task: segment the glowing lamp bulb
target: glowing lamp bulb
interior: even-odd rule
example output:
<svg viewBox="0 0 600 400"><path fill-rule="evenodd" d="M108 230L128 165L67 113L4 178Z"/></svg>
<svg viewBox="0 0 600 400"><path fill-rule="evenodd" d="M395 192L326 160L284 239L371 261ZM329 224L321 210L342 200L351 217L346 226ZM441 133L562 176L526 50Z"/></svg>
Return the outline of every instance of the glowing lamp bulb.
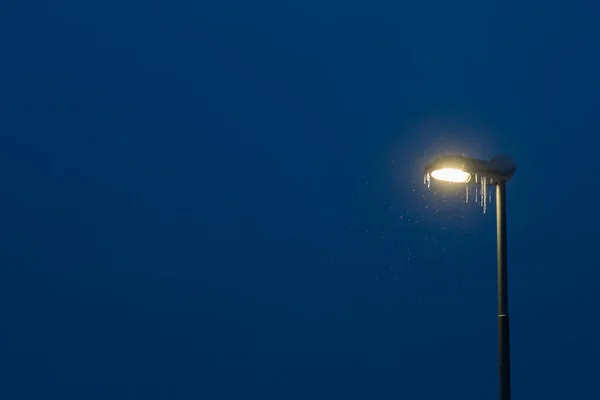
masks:
<svg viewBox="0 0 600 400"><path fill-rule="evenodd" d="M450 168L445 168L441 169L435 170L431 172L431 175L434 179L444 181L455 183L465 183L469 182L471 178L471 174L462 170L458 169Z"/></svg>

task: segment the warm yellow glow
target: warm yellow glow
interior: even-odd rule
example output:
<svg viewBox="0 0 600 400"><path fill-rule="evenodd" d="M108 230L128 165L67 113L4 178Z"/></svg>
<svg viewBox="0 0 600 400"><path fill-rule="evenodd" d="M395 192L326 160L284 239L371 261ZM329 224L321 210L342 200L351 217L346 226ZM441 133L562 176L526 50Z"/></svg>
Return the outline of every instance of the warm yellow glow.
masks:
<svg viewBox="0 0 600 400"><path fill-rule="evenodd" d="M442 168L444 169L435 170L431 172L431 176L435 179L449 182L458 183L465 183L469 182L471 178L471 174L467 172L463 171L459 169L449 168Z"/></svg>

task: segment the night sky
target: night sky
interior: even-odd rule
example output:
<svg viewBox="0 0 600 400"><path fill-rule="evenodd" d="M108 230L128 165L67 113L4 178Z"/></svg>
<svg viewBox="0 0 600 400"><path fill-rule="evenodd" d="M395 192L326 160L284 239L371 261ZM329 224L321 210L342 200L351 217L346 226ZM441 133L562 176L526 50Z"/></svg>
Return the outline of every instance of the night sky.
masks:
<svg viewBox="0 0 600 400"><path fill-rule="evenodd" d="M485 214L475 202L465 203L464 187L433 182L430 191L423 183L423 166L432 158L449 151L484 159L510 153L519 168L507 187L509 285L514 399L598 399L600 366L600 291L598 153L600 142L600 7L589 1L284 1L4 1L0 3L0 399L240 399L281 400L330 399L485 400L497 398L496 236L494 203Z"/></svg>

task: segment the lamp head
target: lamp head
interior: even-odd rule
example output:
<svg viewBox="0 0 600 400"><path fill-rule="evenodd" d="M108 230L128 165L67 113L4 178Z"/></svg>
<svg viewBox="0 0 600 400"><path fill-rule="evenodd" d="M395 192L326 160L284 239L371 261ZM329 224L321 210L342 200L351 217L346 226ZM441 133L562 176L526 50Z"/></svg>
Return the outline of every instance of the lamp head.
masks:
<svg viewBox="0 0 600 400"><path fill-rule="evenodd" d="M437 180L453 183L474 184L478 183L477 176L486 178L488 184L494 184L508 181L514 174L516 170L516 166L513 160L507 156L497 156L488 161L476 159L459 155L444 155L425 166L425 174Z"/></svg>

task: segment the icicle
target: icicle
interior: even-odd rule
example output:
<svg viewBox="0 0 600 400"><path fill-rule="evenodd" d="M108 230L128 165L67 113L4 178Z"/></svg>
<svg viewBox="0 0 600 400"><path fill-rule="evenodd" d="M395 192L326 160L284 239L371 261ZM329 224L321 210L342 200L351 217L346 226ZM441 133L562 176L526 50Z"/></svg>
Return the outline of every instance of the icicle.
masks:
<svg viewBox="0 0 600 400"><path fill-rule="evenodd" d="M482 176L481 179L481 206L482 208L485 204L485 176Z"/></svg>
<svg viewBox="0 0 600 400"><path fill-rule="evenodd" d="M479 184L479 195L477 199L478 202L481 207L482 207L483 203L482 204L483 192L483 183L480 179Z"/></svg>
<svg viewBox="0 0 600 400"><path fill-rule="evenodd" d="M465 185L466 189L466 203L468 203L469 197L469 186L467 185Z"/></svg>
<svg viewBox="0 0 600 400"><path fill-rule="evenodd" d="M487 179L484 175L482 178L482 200L483 212L485 215L487 208Z"/></svg>
<svg viewBox="0 0 600 400"><path fill-rule="evenodd" d="M478 183L478 175L476 172L475 177L475 183Z"/></svg>
<svg viewBox="0 0 600 400"><path fill-rule="evenodd" d="M481 191L481 205L483 209L484 214L486 210L486 195L487 191L486 186L486 177L484 176L482 176L481 181L481 186L482 184Z"/></svg>
<svg viewBox="0 0 600 400"><path fill-rule="evenodd" d="M431 181L431 177L429 172L428 172L426 177L427 181L428 189L430 189Z"/></svg>
<svg viewBox="0 0 600 400"><path fill-rule="evenodd" d="M427 174L424 174L424 179L423 184L425 185L426 184Z"/></svg>
<svg viewBox="0 0 600 400"><path fill-rule="evenodd" d="M483 180L480 180L479 185L479 192L478 201L480 206L483 207L484 188L484 184Z"/></svg>

